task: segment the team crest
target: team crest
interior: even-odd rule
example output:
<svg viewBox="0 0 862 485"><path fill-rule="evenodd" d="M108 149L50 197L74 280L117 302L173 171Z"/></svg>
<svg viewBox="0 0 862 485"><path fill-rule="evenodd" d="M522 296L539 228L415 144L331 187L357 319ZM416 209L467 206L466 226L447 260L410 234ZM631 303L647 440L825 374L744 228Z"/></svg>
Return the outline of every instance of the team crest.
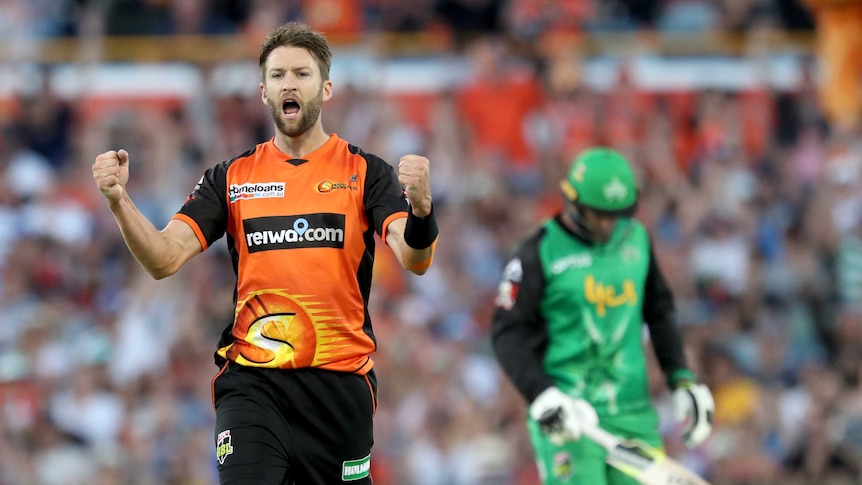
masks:
<svg viewBox="0 0 862 485"><path fill-rule="evenodd" d="M628 189L618 178L614 177L610 182L603 187L603 195L606 200L611 201L622 201L628 196Z"/></svg>
<svg viewBox="0 0 862 485"><path fill-rule="evenodd" d="M358 187L347 183L337 182L328 179L324 179L316 185L316 190L320 193L330 193L337 190L342 190L347 189L357 191ZM354 177L356 177L355 175L350 178L351 183L355 182Z"/></svg>
<svg viewBox="0 0 862 485"><path fill-rule="evenodd" d="M231 440L230 430L226 430L219 433L218 436L216 445L217 449L217 459L219 464L223 464L227 456L233 453L233 449L232 445Z"/></svg>

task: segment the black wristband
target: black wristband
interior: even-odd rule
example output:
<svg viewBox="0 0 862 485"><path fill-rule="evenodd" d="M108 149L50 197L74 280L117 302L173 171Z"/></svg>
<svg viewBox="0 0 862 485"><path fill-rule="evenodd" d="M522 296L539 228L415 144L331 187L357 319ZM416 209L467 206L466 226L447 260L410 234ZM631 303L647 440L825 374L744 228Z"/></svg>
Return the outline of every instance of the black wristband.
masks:
<svg viewBox="0 0 862 485"><path fill-rule="evenodd" d="M438 228L432 203L431 212L426 216L422 218L418 217L413 214L412 209L408 210L408 214L404 234L404 240L408 246L414 249L424 249L430 247L438 235Z"/></svg>

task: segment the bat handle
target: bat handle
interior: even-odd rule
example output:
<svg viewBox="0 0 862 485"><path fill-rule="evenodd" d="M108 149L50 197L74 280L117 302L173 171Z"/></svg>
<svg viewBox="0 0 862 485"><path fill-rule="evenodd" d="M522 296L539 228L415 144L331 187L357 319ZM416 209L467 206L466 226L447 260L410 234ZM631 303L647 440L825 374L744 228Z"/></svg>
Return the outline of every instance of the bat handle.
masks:
<svg viewBox="0 0 862 485"><path fill-rule="evenodd" d="M584 425L582 431L585 435L606 449L610 450L616 447L621 441L621 439L596 425Z"/></svg>

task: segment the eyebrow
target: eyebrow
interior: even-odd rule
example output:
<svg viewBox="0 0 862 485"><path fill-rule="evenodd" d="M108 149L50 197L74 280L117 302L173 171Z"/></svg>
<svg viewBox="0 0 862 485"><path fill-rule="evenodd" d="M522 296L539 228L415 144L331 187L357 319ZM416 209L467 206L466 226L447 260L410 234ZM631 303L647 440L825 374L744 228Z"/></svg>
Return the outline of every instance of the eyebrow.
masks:
<svg viewBox="0 0 862 485"><path fill-rule="evenodd" d="M289 67L272 67L268 69L269 72L280 71L287 71L308 70L312 70L311 63L306 65L300 65Z"/></svg>

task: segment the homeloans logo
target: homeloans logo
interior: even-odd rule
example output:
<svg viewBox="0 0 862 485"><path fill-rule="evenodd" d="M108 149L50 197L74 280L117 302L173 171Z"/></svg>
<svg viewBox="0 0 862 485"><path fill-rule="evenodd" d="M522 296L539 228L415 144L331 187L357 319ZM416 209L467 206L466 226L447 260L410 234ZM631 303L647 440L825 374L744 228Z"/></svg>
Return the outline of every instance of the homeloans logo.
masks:
<svg viewBox="0 0 862 485"><path fill-rule="evenodd" d="M342 477L342 481L352 481L361 479L369 476L370 470L370 454L362 459L347 461L343 462Z"/></svg>
<svg viewBox="0 0 862 485"><path fill-rule="evenodd" d="M317 213L294 216L263 217L244 220L243 225L249 253L268 250L321 247L344 248L345 215L341 214L329 213Z"/></svg>
<svg viewBox="0 0 862 485"><path fill-rule="evenodd" d="M230 204L238 200L260 198L283 198L285 195L285 183L281 182L265 182L261 183L232 184L229 188L229 198Z"/></svg>

